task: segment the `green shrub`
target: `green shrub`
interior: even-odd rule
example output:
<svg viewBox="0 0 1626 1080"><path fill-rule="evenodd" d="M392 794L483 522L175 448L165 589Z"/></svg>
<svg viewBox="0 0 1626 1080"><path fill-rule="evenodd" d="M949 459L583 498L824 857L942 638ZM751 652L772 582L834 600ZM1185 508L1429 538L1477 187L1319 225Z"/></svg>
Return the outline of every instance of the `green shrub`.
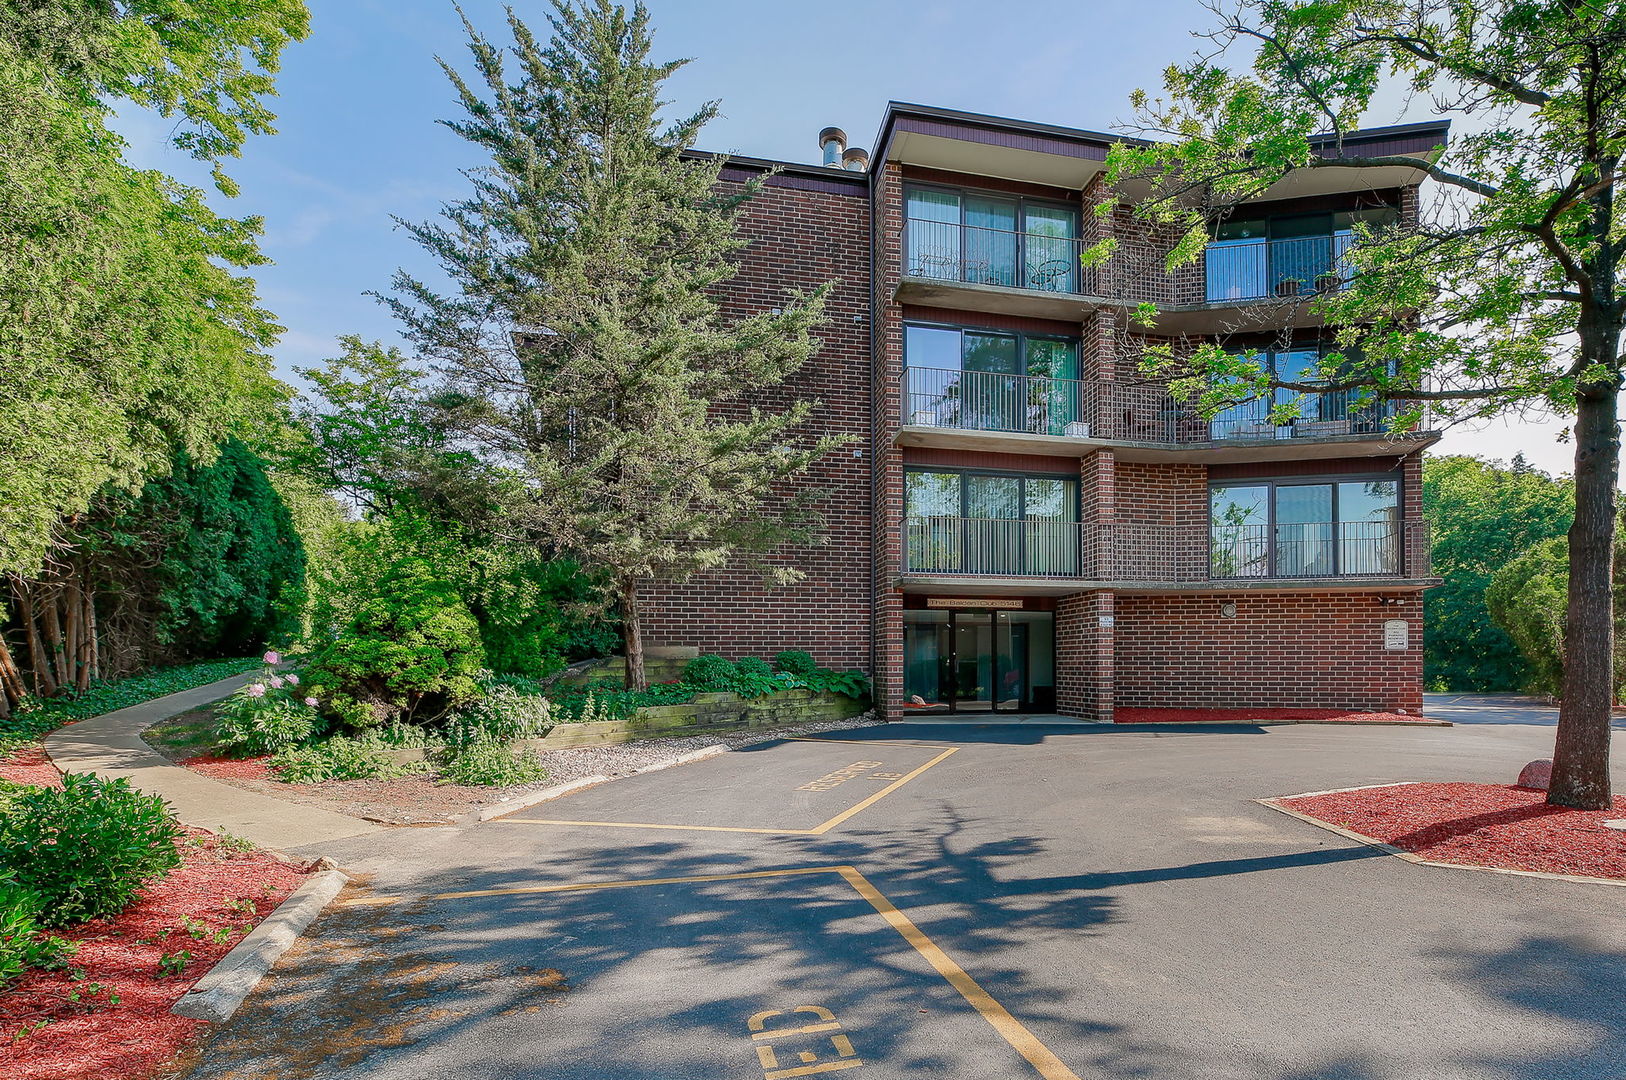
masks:
<svg viewBox="0 0 1626 1080"><path fill-rule="evenodd" d="M323 708L342 726L359 731L397 721L418 724L434 723L452 709L471 703L480 692L476 676L486 665L478 628L472 613L449 583L435 576L426 561L407 557L384 571L373 596L361 604L333 640L315 649L308 670L309 690L323 702Z"/></svg>
<svg viewBox="0 0 1626 1080"><path fill-rule="evenodd" d="M244 686L217 707L214 734L219 744L246 755L273 754L310 741L318 734L321 726L315 698L306 695L297 674L282 675L268 668L260 678Z"/></svg>
<svg viewBox="0 0 1626 1080"><path fill-rule="evenodd" d="M712 654L703 654L685 664L681 682L686 685L702 691L724 691L733 689L732 684L737 674L737 669L734 663L720 656Z"/></svg>
<svg viewBox="0 0 1626 1080"><path fill-rule="evenodd" d="M855 669L841 672L820 668L801 679L802 685L816 693L834 693L860 699L870 694L871 688L868 676L862 671Z"/></svg>
<svg viewBox="0 0 1626 1080"><path fill-rule="evenodd" d="M551 698L551 718L558 723L576 723L593 721L626 719L641 707L684 703L692 699L698 688L684 683L667 683L653 684L645 691L628 691L617 679L594 680L586 687L563 689Z"/></svg>
<svg viewBox="0 0 1626 1080"><path fill-rule="evenodd" d="M0 878L0 988L31 968L56 967L76 951L77 945L42 932L39 921L42 903L38 895L22 888L13 880Z"/></svg>
<svg viewBox="0 0 1626 1080"><path fill-rule="evenodd" d="M735 663L736 673L771 677L774 673L774 669L767 661L754 657L745 657Z"/></svg>
<svg viewBox="0 0 1626 1080"><path fill-rule="evenodd" d="M541 737L551 730L554 724L549 701L538 693L526 691L506 681L490 678L482 680L482 693L475 701L457 714L447 728L447 740L455 745L485 741L509 742L515 739Z"/></svg>
<svg viewBox="0 0 1626 1080"><path fill-rule="evenodd" d="M545 779L547 773L536 753L532 750L514 748L506 741L483 740L472 742L453 751L439 769L441 781L465 785L502 786L532 783Z"/></svg>
<svg viewBox="0 0 1626 1080"><path fill-rule="evenodd" d="M166 875L181 862L176 843L182 834L161 798L136 791L126 779L104 780L90 774L65 773L62 788L33 788L16 797L0 820L0 864L11 872L19 886L41 897L41 923L54 928L122 912L143 886Z"/></svg>
<svg viewBox="0 0 1626 1080"><path fill-rule="evenodd" d="M313 744L286 750L270 758L268 765L278 780L289 783L314 783L334 780L389 779L430 771L426 762L399 763L391 759L386 748L372 741L336 736Z"/></svg>
<svg viewBox="0 0 1626 1080"><path fill-rule="evenodd" d="M817 669L817 665L812 655L808 652L796 650L785 650L776 654L773 659L773 668L780 672L799 677L809 675Z"/></svg>

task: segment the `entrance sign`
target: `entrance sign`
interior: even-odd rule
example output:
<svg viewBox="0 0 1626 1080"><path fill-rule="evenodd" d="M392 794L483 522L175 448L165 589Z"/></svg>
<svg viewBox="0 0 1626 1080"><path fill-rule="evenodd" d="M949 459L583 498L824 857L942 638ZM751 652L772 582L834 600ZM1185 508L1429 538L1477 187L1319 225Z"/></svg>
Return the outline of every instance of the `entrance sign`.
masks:
<svg viewBox="0 0 1626 1080"><path fill-rule="evenodd" d="M952 598L928 597L926 607L934 609L987 610L1022 610L1025 602L1019 598Z"/></svg>
<svg viewBox="0 0 1626 1080"><path fill-rule="evenodd" d="M1391 619L1384 622L1383 642L1385 650L1394 651L1406 651L1409 647L1409 622L1405 619Z"/></svg>

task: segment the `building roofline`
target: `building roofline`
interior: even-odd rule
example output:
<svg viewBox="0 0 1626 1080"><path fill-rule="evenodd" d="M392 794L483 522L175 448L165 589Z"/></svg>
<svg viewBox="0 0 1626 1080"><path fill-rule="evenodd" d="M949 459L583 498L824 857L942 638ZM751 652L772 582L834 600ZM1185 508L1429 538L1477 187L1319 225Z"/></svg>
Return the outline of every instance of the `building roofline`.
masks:
<svg viewBox="0 0 1626 1080"><path fill-rule="evenodd" d="M776 170L782 174L838 182L848 182L858 186L868 186L868 172L863 170L852 170L816 164L783 161L717 151L709 151L691 148L682 152L685 157L708 159L722 159L726 166L734 166L766 172Z"/></svg>

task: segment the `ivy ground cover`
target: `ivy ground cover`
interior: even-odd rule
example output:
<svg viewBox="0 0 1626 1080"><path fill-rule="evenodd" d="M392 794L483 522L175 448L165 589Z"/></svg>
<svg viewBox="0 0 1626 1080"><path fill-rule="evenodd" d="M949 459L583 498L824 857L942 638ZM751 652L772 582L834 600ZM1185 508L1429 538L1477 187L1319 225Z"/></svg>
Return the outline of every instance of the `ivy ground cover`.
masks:
<svg viewBox="0 0 1626 1080"><path fill-rule="evenodd" d="M1626 881L1626 833L1604 826L1605 821L1626 819L1626 797L1616 796L1614 810L1584 811L1547 806L1545 792L1511 786L1469 783L1415 783L1274 800L1284 807L1432 860L1462 865L1622 879Z"/></svg>

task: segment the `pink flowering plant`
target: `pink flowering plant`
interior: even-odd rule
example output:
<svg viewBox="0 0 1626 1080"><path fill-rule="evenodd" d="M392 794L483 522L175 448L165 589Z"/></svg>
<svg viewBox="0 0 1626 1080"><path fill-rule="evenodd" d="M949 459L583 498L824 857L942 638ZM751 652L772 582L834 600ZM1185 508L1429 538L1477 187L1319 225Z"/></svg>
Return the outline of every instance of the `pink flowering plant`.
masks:
<svg viewBox="0 0 1626 1080"><path fill-rule="evenodd" d="M276 667L282 660L280 653L269 651L263 656L266 666L242 688L217 707L214 731L216 743L246 757L273 754L306 744L320 734L322 727L318 699L301 689L299 675L277 671Z"/></svg>

